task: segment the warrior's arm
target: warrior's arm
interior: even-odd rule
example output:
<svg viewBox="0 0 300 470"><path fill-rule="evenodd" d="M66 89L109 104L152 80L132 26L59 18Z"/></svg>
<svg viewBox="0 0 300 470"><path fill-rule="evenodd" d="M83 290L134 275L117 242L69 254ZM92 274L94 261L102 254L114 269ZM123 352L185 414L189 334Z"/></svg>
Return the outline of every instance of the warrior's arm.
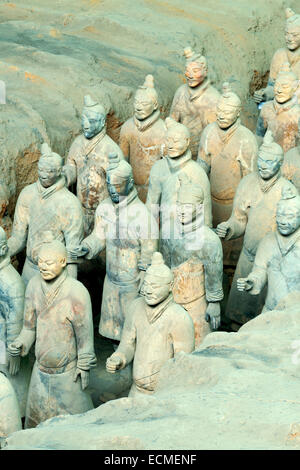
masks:
<svg viewBox="0 0 300 470"><path fill-rule="evenodd" d="M223 290L222 286L223 272L223 254L221 241L217 237L213 232L213 241L204 241L205 244L203 248L204 256L201 260L204 266L205 282L205 293L207 302L220 302L223 298Z"/></svg>
<svg viewBox="0 0 300 470"><path fill-rule="evenodd" d="M63 173L66 177L67 185L68 186L76 182L77 176L77 167L76 160L80 151L77 139L75 139L70 148L67 158L66 163L63 168Z"/></svg>
<svg viewBox="0 0 300 470"><path fill-rule="evenodd" d="M207 147L208 147L208 140L209 128L206 127L202 132L199 144L198 152L197 161L207 174L208 175L210 174L211 164L211 155Z"/></svg>
<svg viewBox="0 0 300 470"><path fill-rule="evenodd" d="M192 352L195 348L195 336L194 325L192 320L188 313L184 310L183 310L180 321L177 317L173 322L171 336L172 334L174 356L181 351L188 353Z"/></svg>
<svg viewBox="0 0 300 470"><path fill-rule="evenodd" d="M237 188L233 203L233 207L231 215L227 222L224 223L228 229L224 240L229 240L238 238L244 234L245 232L248 220L248 212L250 207L250 203L251 185L246 183L249 181L250 182L248 178L241 180Z"/></svg>
<svg viewBox="0 0 300 470"><path fill-rule="evenodd" d="M118 369L122 369L133 360L135 352L137 332L134 320L134 302L129 309L126 316L120 343L117 349L114 354L119 356L121 358L122 362L118 368Z"/></svg>
<svg viewBox="0 0 300 470"><path fill-rule="evenodd" d="M170 113L170 117L174 119L175 121L180 122L181 122L180 115L181 105L180 107L181 89L180 87L175 93L172 104L171 105Z"/></svg>
<svg viewBox="0 0 300 470"><path fill-rule="evenodd" d="M82 241L84 233L83 222L83 213L81 205L79 201L75 197L71 204L67 207L62 219L63 232L65 241L65 245L67 250L67 263L68 265L77 263L76 248L77 250Z"/></svg>
<svg viewBox="0 0 300 470"><path fill-rule="evenodd" d="M261 112L258 118L256 130L256 135L261 136L259 137L264 137L265 134L267 129L266 129L263 117L262 118Z"/></svg>
<svg viewBox="0 0 300 470"><path fill-rule="evenodd" d="M129 161L130 155L130 147L129 142L127 138L127 133L125 128L125 124L123 124L123 126L121 128L119 141L119 145L123 153L124 157L127 160L125 161Z"/></svg>
<svg viewBox="0 0 300 470"><path fill-rule="evenodd" d="M249 292L250 294L255 295L259 294L267 283L268 276L267 273L269 258L269 252L270 248L269 243L269 236L265 236L261 241L258 246L254 262L254 266L252 271L247 278L254 284Z"/></svg>
<svg viewBox="0 0 300 470"><path fill-rule="evenodd" d="M23 326L21 331L17 338L14 339L13 342L8 345L8 349L9 353L13 356L26 356L28 353L36 338L36 311L33 300L34 296L34 289L33 280L34 279L30 280L26 289L25 295L24 316Z"/></svg>
<svg viewBox="0 0 300 470"><path fill-rule="evenodd" d="M9 248L9 253L11 257L23 250L26 246L27 238L28 234L29 218L29 212L28 201L23 191L20 194L17 202L14 217L13 227L12 230L12 234L7 243Z"/></svg>
<svg viewBox="0 0 300 470"><path fill-rule="evenodd" d="M148 210L143 225L141 228L142 233L141 234L141 238L140 242L141 248L141 252L140 259L138 265L140 270L145 271L151 263L152 256L154 252L158 251L158 247L159 233L158 225L155 219Z"/></svg>
<svg viewBox="0 0 300 470"><path fill-rule="evenodd" d="M203 204L204 206L204 219L205 225L209 226L207 227L212 227L212 204L210 187L210 183L208 178L205 172L203 170L203 174L199 183L203 190L204 196Z"/></svg>
<svg viewBox="0 0 300 470"><path fill-rule="evenodd" d="M147 196L146 205L153 216L159 224L159 212L160 208L161 198L162 191L160 178L158 174L156 174L156 169L154 164L150 172L148 193Z"/></svg>
<svg viewBox="0 0 300 470"><path fill-rule="evenodd" d="M93 322L91 300L87 290L82 284L79 289L76 289L76 299L74 300L73 311L71 321L76 339L77 349L77 368L88 372L91 368L96 366L97 361L94 349L94 337Z"/></svg>
<svg viewBox="0 0 300 470"><path fill-rule="evenodd" d="M20 286L17 290L14 286L14 295L10 297L10 306L8 318L6 320L6 324L7 344L11 343L17 338L20 333L22 329L23 324L24 304L24 296L25 288L23 282L24 281L20 281Z"/></svg>
<svg viewBox="0 0 300 470"><path fill-rule="evenodd" d="M82 245L88 248L89 252L86 256L87 259L91 259L95 257L105 248L106 244L106 238L105 227L102 216L100 215L98 209L95 214L95 219L94 228L92 232L88 237L83 240Z"/></svg>

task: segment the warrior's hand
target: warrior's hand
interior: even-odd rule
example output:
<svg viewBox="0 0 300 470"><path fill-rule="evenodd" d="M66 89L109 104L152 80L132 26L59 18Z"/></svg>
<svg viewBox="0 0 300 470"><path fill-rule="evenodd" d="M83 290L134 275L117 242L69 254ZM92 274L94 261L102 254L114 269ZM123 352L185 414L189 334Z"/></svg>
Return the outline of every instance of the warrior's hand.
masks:
<svg viewBox="0 0 300 470"><path fill-rule="evenodd" d="M106 370L111 373L114 373L121 368L122 368L123 364L123 359L119 356L117 352L115 353L114 353L107 359L106 364Z"/></svg>
<svg viewBox="0 0 300 470"><path fill-rule="evenodd" d="M254 284L253 279L252 281L249 277L247 278L239 278L237 281L237 289L240 291L248 291L252 289Z"/></svg>
<svg viewBox="0 0 300 470"><path fill-rule="evenodd" d="M89 383L89 371L81 370L83 369L76 368L75 374L74 377L74 381L75 383L80 375L81 379L81 386L82 390L84 390L88 387Z"/></svg>
<svg viewBox="0 0 300 470"><path fill-rule="evenodd" d="M73 252L76 256L77 258L86 256L89 252L89 249L84 243L80 245L80 246L73 250Z"/></svg>
<svg viewBox="0 0 300 470"><path fill-rule="evenodd" d="M253 94L254 101L258 104L265 100L265 88L262 88L262 89L255 91L254 96Z"/></svg>
<svg viewBox="0 0 300 470"><path fill-rule="evenodd" d="M24 346L21 340L16 339L15 341L8 345L8 352L11 357L15 357L24 356Z"/></svg>
<svg viewBox="0 0 300 470"><path fill-rule="evenodd" d="M17 375L20 369L20 356L11 356L9 352L8 354L7 365L9 374L12 376Z"/></svg>
<svg viewBox="0 0 300 470"><path fill-rule="evenodd" d="M225 238L229 229L229 225L228 222L223 222L219 224L218 225L216 229L216 233L219 237L220 238Z"/></svg>
<svg viewBox="0 0 300 470"><path fill-rule="evenodd" d="M218 329L220 325L221 321L221 314L220 303L218 302L209 302L206 311L205 320L210 323L211 329L214 331Z"/></svg>

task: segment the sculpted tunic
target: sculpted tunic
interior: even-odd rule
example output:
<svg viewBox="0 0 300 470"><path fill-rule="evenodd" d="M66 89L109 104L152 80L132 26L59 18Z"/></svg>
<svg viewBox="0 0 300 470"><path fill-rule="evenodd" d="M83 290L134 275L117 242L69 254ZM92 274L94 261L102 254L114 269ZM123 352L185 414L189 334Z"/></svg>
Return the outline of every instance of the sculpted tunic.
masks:
<svg viewBox="0 0 300 470"><path fill-rule="evenodd" d="M174 159L165 157L154 164L150 173L149 189L146 203L149 209L156 218L158 218L158 207L160 211L159 215L160 219L160 251L162 252L164 259L168 259L168 249L166 242L170 237L176 218L176 197L177 193L176 189L179 184L179 175L185 173L192 182L201 186L204 193L203 211L204 219L204 223L209 226L212 226L211 200L209 180L205 172L198 163L192 160L190 150L187 150L181 157Z"/></svg>
<svg viewBox="0 0 300 470"><path fill-rule="evenodd" d="M93 326L91 304L89 294L85 287L78 281L68 276L65 269L52 285L48 285L39 274L31 279L26 290L24 317L24 329L33 331L36 338L35 349L36 363L34 367L31 379L26 412L26 427L34 427L40 422L57 415L81 413L93 408L90 396L81 389L80 378L74 384L73 379L76 367L83 370L88 371L96 365L96 357L94 351Z"/></svg>
<svg viewBox="0 0 300 470"><path fill-rule="evenodd" d="M140 121L133 117L126 121L121 128L120 135L120 147L125 157L132 167L135 184L140 198L144 202L146 201L148 188L150 171L154 163L161 158L161 148L163 144L166 128L164 121L159 117L161 113L157 110L145 120Z"/></svg>
<svg viewBox="0 0 300 470"><path fill-rule="evenodd" d="M300 146L288 150L284 157L284 161L282 167L282 172L283 176L293 183L296 187L300 194Z"/></svg>
<svg viewBox="0 0 300 470"><path fill-rule="evenodd" d="M277 103L275 99L266 103L262 106L260 115L258 120L256 132L258 136L264 136L267 129L271 130L275 141L277 143L283 148L284 152L286 152L290 149L296 146L298 130L298 123L300 116L300 107L296 95L290 100L283 104Z"/></svg>
<svg viewBox="0 0 300 470"><path fill-rule="evenodd" d="M300 231L299 229L290 236L286 237L277 232L266 235L260 242L255 259L253 270L249 276L254 282L253 289L250 291L252 295L258 294L267 283L267 295L265 305L262 313L275 309L278 303L291 292L300 292Z"/></svg>
<svg viewBox="0 0 300 470"><path fill-rule="evenodd" d="M72 263L76 262L73 252L81 243L83 236L83 217L80 203L76 197L65 186L65 179L62 177L57 183L46 189L42 187L39 181L24 188L21 192L18 199L15 211L12 235L8 242L11 255L17 254L26 247L26 261L24 265L22 276L25 284L38 272L38 251L43 243L55 240L59 240L66 246L68 255L67 262Z"/></svg>
<svg viewBox="0 0 300 470"><path fill-rule="evenodd" d="M69 151L64 169L68 186L73 183L77 182L77 196L82 204L84 215L84 232L85 236L89 235L93 228L95 211L99 203L106 199L108 196L106 181L106 172L108 165L108 157L109 153L116 153L123 159L123 155L119 147L106 133L106 129L104 129L91 139L87 139L82 135L78 136L74 141Z"/></svg>
<svg viewBox="0 0 300 470"><path fill-rule="evenodd" d="M220 238L208 227L196 222L184 227L184 232L179 232L179 224L174 236L167 241L170 256L165 261L172 270L174 275L174 281L173 294L175 302L183 306L188 312L193 320L195 331L195 346L197 347L203 340L206 335L211 331L209 323L205 319L205 315L207 306L207 302L220 302L223 298L222 280L223 270L223 258L222 247Z"/></svg>
<svg viewBox="0 0 300 470"><path fill-rule="evenodd" d="M6 377L5 374L0 371L0 438L5 438L14 432L21 430L22 428L21 418L17 399L13 388L9 381Z"/></svg>
<svg viewBox="0 0 300 470"><path fill-rule="evenodd" d="M192 152L193 159L196 160L200 137L203 130L206 126L216 120L217 104L221 96L217 89L213 87L207 78L201 85L194 90L186 84L179 87L175 93L170 112L170 116L175 120L185 125L189 129L191 136L190 148Z"/></svg>
<svg viewBox="0 0 300 470"><path fill-rule="evenodd" d="M294 186L278 173L270 180L264 181L257 172L253 172L242 179L237 189L234 201L232 214L228 221L230 227L227 234L226 239L236 238L244 235L243 247L237 265L226 309L226 316L240 323L244 323L259 314L264 304L266 292L262 291L259 296L251 297L246 293L237 290L237 279L241 277L247 277L252 269L257 249L259 243L266 234L276 230L276 214L277 204L281 197L283 187L290 186L293 192L295 190Z"/></svg>
<svg viewBox="0 0 300 470"><path fill-rule="evenodd" d="M258 149L255 137L251 131L240 124L239 118L228 130L224 130L220 129L217 123L213 123L206 127L203 132L200 141L197 161L205 168L209 175L211 187L213 219L213 226L215 227L220 223L229 218L232 210L233 199L238 185L242 177L253 171L257 157ZM223 244L224 256L224 264L229 265L235 265L237 261L241 247L241 240Z"/></svg>
<svg viewBox="0 0 300 470"><path fill-rule="evenodd" d="M180 350L190 354L194 349L194 329L192 320L184 308L174 302L173 296L171 295L155 308L147 305L142 297L135 300L131 305L126 318L120 344L116 352L120 354L123 360L123 367L133 360L133 383L129 397L139 392L151 394L155 391L157 385L160 369L167 360L174 357Z"/></svg>
<svg viewBox="0 0 300 470"><path fill-rule="evenodd" d="M138 198L135 187L128 196L119 203L115 205L109 197L98 206L95 216L95 225L92 234L84 240L84 244L89 247L88 259L95 257L100 251L106 247L106 275L103 290L99 330L100 334L111 339L120 340L124 321L128 307L133 299L138 295L140 276L140 270L145 271L150 264L153 252L157 251L158 237L158 229L156 221L143 203Z"/></svg>

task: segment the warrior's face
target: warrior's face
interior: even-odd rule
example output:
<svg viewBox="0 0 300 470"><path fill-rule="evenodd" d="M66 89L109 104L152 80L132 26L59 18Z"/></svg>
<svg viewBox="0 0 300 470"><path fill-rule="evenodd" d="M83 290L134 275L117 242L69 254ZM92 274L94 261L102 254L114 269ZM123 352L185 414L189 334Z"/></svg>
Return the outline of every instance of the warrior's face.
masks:
<svg viewBox="0 0 300 470"><path fill-rule="evenodd" d="M286 45L289 50L293 51L299 48L300 46L300 26L293 25L289 24L291 25L287 25L285 32L285 37Z"/></svg>
<svg viewBox="0 0 300 470"><path fill-rule="evenodd" d="M103 127L104 129L106 119L104 115L100 113L91 111L86 109L84 109L82 115L82 127L84 135L86 139L90 139L102 131Z"/></svg>
<svg viewBox="0 0 300 470"><path fill-rule="evenodd" d="M277 174L282 164L282 158L279 156L274 156L266 154L260 153L258 157L257 164L259 173L262 179L267 180L271 178L276 174Z"/></svg>
<svg viewBox="0 0 300 470"><path fill-rule="evenodd" d="M150 116L156 110L158 106L157 102L152 95L145 90L138 90L135 95L134 104L134 111L136 119L141 120L143 120Z"/></svg>
<svg viewBox="0 0 300 470"><path fill-rule="evenodd" d="M196 87L202 83L206 77L207 75L207 68L202 65L196 62L191 62L186 65L185 72L185 78L186 76L188 86L192 88Z"/></svg>
<svg viewBox="0 0 300 470"><path fill-rule="evenodd" d="M188 148L190 140L189 138L185 136L182 132L179 132L177 128L173 129L168 129L168 130L166 134L165 144L166 142L167 153L170 158L175 158L180 156L184 154Z"/></svg>
<svg viewBox="0 0 300 470"><path fill-rule="evenodd" d="M222 129L226 129L236 122L240 114L240 108L236 106L233 106L228 103L228 100L222 99L220 99L217 108L217 122L220 128Z"/></svg>
<svg viewBox="0 0 300 470"><path fill-rule="evenodd" d="M297 84L291 77L283 75L283 76L277 78L274 87L274 92L275 98L278 103L282 104L290 100L293 96L297 88Z"/></svg>
<svg viewBox="0 0 300 470"><path fill-rule="evenodd" d="M59 253L56 253L54 250L47 247L42 247L40 250L38 260L38 265L41 275L45 281L50 281L54 279L59 276L62 272L66 265L66 258Z"/></svg>
<svg viewBox="0 0 300 470"><path fill-rule="evenodd" d="M61 175L62 168L60 164L53 158L50 157L40 158L38 165L38 177L41 184L44 188L48 188L57 182Z"/></svg>
<svg viewBox="0 0 300 470"><path fill-rule="evenodd" d="M176 213L178 221L183 225L186 225L190 223L195 220L197 213L197 206L196 204L188 203L182 203L178 201L177 200L176 207Z"/></svg>
<svg viewBox="0 0 300 470"><path fill-rule="evenodd" d="M117 204L132 191L134 184L133 178L121 178L114 175L113 176L113 172L108 172L106 181L107 183L107 188L112 201Z"/></svg>
<svg viewBox="0 0 300 470"><path fill-rule="evenodd" d="M148 305L153 306L157 305L167 298L171 291L172 287L171 283L168 283L160 278L155 276L151 274L146 273L145 276L142 289L143 289L143 293L145 300Z"/></svg>
<svg viewBox="0 0 300 470"><path fill-rule="evenodd" d="M290 200L285 201L280 201L277 208L276 217L276 222L278 230L283 236L287 236L295 232L299 228L300 224L300 208Z"/></svg>

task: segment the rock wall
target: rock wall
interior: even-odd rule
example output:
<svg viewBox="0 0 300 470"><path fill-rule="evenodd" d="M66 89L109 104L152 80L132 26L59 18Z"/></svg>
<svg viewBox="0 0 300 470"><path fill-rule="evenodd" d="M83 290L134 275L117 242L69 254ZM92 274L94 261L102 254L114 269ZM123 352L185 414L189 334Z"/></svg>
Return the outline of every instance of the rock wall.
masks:
<svg viewBox="0 0 300 470"><path fill-rule="evenodd" d="M55 151L65 156L73 138L80 132L80 116L84 94L89 93L101 100L109 113L108 133L117 140L120 124L132 114L132 102L134 90L142 83L146 74L150 73L154 75L159 92L162 112L167 115L174 92L183 80L184 60L182 56L183 47L190 45L197 49L201 49L208 59L211 77L219 89L226 79L242 97L245 107L242 119L250 128L254 129L257 109L249 94L266 82L268 69L272 53L284 42L284 7L289 6L297 9L297 1L270 0L263 2L256 0L250 3L245 0L208 0L204 2L195 2L191 0L139 0L135 2L128 0L64 0L31 0L25 1L17 0L13 2L0 2L0 79L6 83L6 104L0 105L0 140L1 144L0 169L3 179L8 182L11 194L11 214L14 208L16 198L22 188L35 180L37 163L40 153L40 146L43 141L50 142Z"/></svg>

